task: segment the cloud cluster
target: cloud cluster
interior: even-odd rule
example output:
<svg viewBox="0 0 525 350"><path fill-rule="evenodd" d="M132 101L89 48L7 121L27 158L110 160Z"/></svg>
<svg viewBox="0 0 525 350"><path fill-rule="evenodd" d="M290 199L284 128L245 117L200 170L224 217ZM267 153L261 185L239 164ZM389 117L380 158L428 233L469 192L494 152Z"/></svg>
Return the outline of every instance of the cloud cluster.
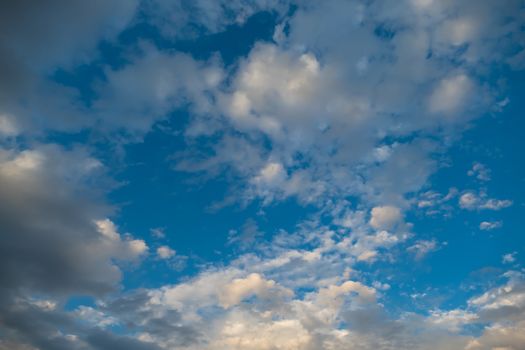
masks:
<svg viewBox="0 0 525 350"><path fill-rule="evenodd" d="M471 191L467 191L459 197L459 204L462 209L471 210L482 210L484 209L497 211L509 207L514 203L512 201L507 199L503 200L499 199L488 198L487 194L483 192L477 193Z"/></svg>
<svg viewBox="0 0 525 350"><path fill-rule="evenodd" d="M6 133L13 135L26 133L33 134L49 129L54 130L77 130L81 127L92 125L92 121L84 115L84 111L78 100L78 91L48 79L60 67L74 67L81 63L89 63L97 56L96 48L101 40L113 40L128 24L134 16L139 1L118 0L111 3L99 0L87 2L79 0L72 1L54 0L44 3L24 0L15 2L3 2L0 6L0 74L2 78L0 82L0 137Z"/></svg>
<svg viewBox="0 0 525 350"><path fill-rule="evenodd" d="M297 7L295 13L277 27L273 43L258 43L238 66L228 87L216 91L216 111L237 134L222 126L222 141L213 146L213 155L204 161L197 156L192 167L188 165L190 153L180 169L212 172L224 164L245 179L245 199L261 198L265 204L293 196L306 203L323 203L327 198L356 195L370 203L406 205L405 195L419 191L436 168L432 155L441 152L443 143L434 141L445 134L450 138L452 133L496 103L498 96L497 86L490 86L482 82L480 77L486 64L508 65L522 10L518 2L509 1L497 6L491 0L469 5L465 3L405 1L393 7L380 0L367 5L360 2L329 1ZM228 144L233 142L248 150L232 158ZM201 122L196 118L194 130L203 130ZM508 56L495 55L495 48L501 48ZM346 44L345 38L352 38L351 44Z"/></svg>
<svg viewBox="0 0 525 350"><path fill-rule="evenodd" d="M519 349L523 343L524 282L522 273L514 271L505 272L506 283L487 290L469 299L462 309L432 309L427 315L405 312L395 316L389 313L378 281L370 286L351 277L354 272L348 271L333 279L321 279L321 275L327 277L324 270L318 271L312 268L316 261L327 259L324 254L309 258L310 251L297 255L303 262L289 260L293 251L287 250L268 258L245 264L241 260L250 258L246 256L223 268L212 268L187 281L154 289L133 291L99 303L95 308L79 307L75 312L88 328L98 325L97 335L107 344L111 344L106 328L113 325L124 327L133 334L136 349L205 349L214 350L237 349L333 349L397 349L406 348L426 350L435 349L489 349L500 348ZM283 267L294 270L303 268L320 283L307 289L294 287L282 272L274 273ZM38 306L43 314L53 314L52 308L41 301ZM472 326L482 327L479 336L471 336L466 330ZM90 348L98 349L96 342L88 339ZM77 339L86 339L82 333Z"/></svg>
<svg viewBox="0 0 525 350"><path fill-rule="evenodd" d="M65 327L75 319L59 311L61 304L73 295L88 295L100 297L111 291L117 290L122 274L117 262L124 264L137 261L148 251L144 241L120 235L112 221L103 218L111 213L111 209L102 200L100 191L107 187L103 165L82 149L67 150L55 145L41 145L34 148L19 151L0 149L0 220L2 227L0 238L0 315L0 322L8 333L44 349L51 349L75 341L66 334L55 334L57 329Z"/></svg>
<svg viewBox="0 0 525 350"><path fill-rule="evenodd" d="M436 239L416 239L408 212L414 205L430 214L448 210L452 199L466 211L499 210L512 206L512 200L492 199L482 190L460 192L453 188L445 196L424 187L439 165L438 156L456 139L468 122L489 111L497 111L506 103L499 86L487 73L491 68L523 69L525 7L521 0L439 1L430 0L322 1L243 0L227 1L51 1L37 4L26 0L0 4L0 319L1 331L0 349L148 350L171 349L337 350L350 349L521 349L525 341L525 284L522 271L506 272L507 283L481 292L460 308L419 312L392 310L384 293L392 283L373 266L394 264L408 252L418 260L446 245ZM234 202L259 202L262 207L293 198L320 211L292 232L281 232L267 242L255 221L248 220L239 232L233 230L228 239L245 251L226 265L207 268L176 284L118 293L123 269L140 261L150 250L145 241L121 233L111 218L113 208L103 199L112 184L102 163L93 157L87 147L46 144L46 131L78 132L87 129L113 142L141 140L157 122L169 119L178 108L190 112L182 133L187 147L173 156L175 170L230 179ZM119 43L119 33L144 21L166 40L190 39L219 32L261 11L273 11L278 21L272 41L255 43L247 54L226 67L219 54L203 59L141 41L122 55L126 58L116 65L98 61L100 42ZM91 63L100 74L83 88L63 85L54 73L78 67L80 63ZM488 182L491 172L477 162L467 175ZM170 246L156 246L156 258L170 261L177 254ZM91 296L91 305L66 306L71 296ZM502 223L483 221L480 230L498 229ZM514 263L514 253L504 256L503 263ZM166 235L160 228L151 232L157 239ZM479 337L468 330L470 326L479 327ZM87 88L93 95L87 100L81 97Z"/></svg>

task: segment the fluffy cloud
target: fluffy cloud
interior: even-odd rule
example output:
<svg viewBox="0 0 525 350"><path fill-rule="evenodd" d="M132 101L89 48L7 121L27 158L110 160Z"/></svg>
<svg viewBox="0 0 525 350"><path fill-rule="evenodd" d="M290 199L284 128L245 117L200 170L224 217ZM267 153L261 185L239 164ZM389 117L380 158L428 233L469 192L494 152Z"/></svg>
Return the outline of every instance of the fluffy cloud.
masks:
<svg viewBox="0 0 525 350"><path fill-rule="evenodd" d="M112 243L118 239L117 233L113 238L102 234L94 221L107 213L103 203L99 206L93 196L96 190L86 188L88 177L95 177L103 171L102 163L88 156L84 150L65 151L55 146L48 146L37 149L21 151L2 151L0 167L1 194L4 199L0 207L3 231L2 236L2 278L4 286L37 288L42 291L64 290L73 290L85 292L99 292L110 289L120 279L120 272L109 260L115 249L120 249L121 242ZM58 266L63 273L57 275L54 271Z"/></svg>
<svg viewBox="0 0 525 350"><path fill-rule="evenodd" d="M502 263L506 264L510 264L515 262L516 260L516 256L517 252L512 252L514 253L510 253L503 255L502 259Z"/></svg>
<svg viewBox="0 0 525 350"><path fill-rule="evenodd" d="M384 206L382 207L374 207L371 212L370 225L377 229L391 229L394 225L398 223L402 220L402 216L401 211L399 208L391 206Z"/></svg>
<svg viewBox="0 0 525 350"><path fill-rule="evenodd" d="M0 237L0 322L4 327L0 348L41 349L269 349L449 349L519 348L523 344L524 286L522 273L507 273L508 282L471 299L465 309L433 309L428 314L390 310L381 269L371 269L372 264L393 263L407 250L419 259L440 247L436 240L414 239L404 215L412 205L444 211L458 190L443 195L430 191L420 194L432 173L439 167L439 156L468 122L499 103L499 85L487 79L487 66L519 68L525 45L519 38L524 10L519 0L469 2L420 0L362 2L337 0L299 2L289 14L287 1L260 0L173 2L150 0L142 2L140 16L135 17L138 2L61 2L31 6L26 2L0 5L0 71L5 78L0 83L0 219L3 228ZM282 232L270 242L258 242L261 231L248 221L239 234L232 233L229 241L254 244L253 250L221 266L209 267L178 283L106 296L121 282L121 263L138 261L149 251L146 242L121 233L110 219L112 212L102 198L108 182L103 165L82 148L66 150L54 145L17 149L45 130L75 131L95 126L93 132L122 132L122 140L140 140L154 125L178 108L187 108L191 115L183 132L188 147L174 156L175 169L238 180L232 191L245 203L259 199L264 207L292 197L321 211L293 232ZM201 60L180 52L161 50L140 42L119 66L103 66L89 108L79 101L78 90L48 79L56 70L80 61L92 62L99 40L111 40L134 19L154 25L165 38L177 39L218 32L234 23L241 24L253 13L269 9L279 14L273 42L257 42L244 57L226 67L217 56ZM513 204L510 200L489 199L484 192L467 191L459 197L460 208L500 210ZM94 303L67 312L63 307L75 294L95 297ZM476 164L469 175L488 180L488 170ZM175 252L166 245L157 248L157 257L168 260ZM468 335L467 327L474 324L482 330L481 336ZM493 228L488 221L480 229Z"/></svg>
<svg viewBox="0 0 525 350"><path fill-rule="evenodd" d="M103 165L82 149L65 150L57 146L47 145L21 151L1 149L0 154L0 195L3 199L0 205L0 220L2 224L2 233L0 237L0 272L2 301L0 305L2 323L13 338L25 339L40 348L53 348L59 345L74 349L79 347L74 338L68 337L67 333L54 335L57 328L74 329L76 321L70 320L71 316L61 313L54 299L61 303L71 295L86 295L99 296L116 289L121 278L121 271L115 261L125 262L138 260L148 250L144 241L120 236L116 227L109 219L99 219L111 213L110 209L102 200L102 191L107 187ZM50 300L31 301L31 298L49 296Z"/></svg>
<svg viewBox="0 0 525 350"><path fill-rule="evenodd" d="M497 211L509 207L514 203L510 200L504 200L488 198L487 197L486 193L482 192L478 194L472 191L468 191L460 196L459 200L459 204L462 209L471 210L479 210L484 209Z"/></svg>
<svg viewBox="0 0 525 350"><path fill-rule="evenodd" d="M274 281L264 280L259 274L253 273L242 279L235 279L230 283L221 291L219 296L220 304L224 307L230 307L236 305L244 299L250 296L269 296L271 291L277 289ZM291 294L291 291L287 290L282 290L286 294Z"/></svg>
<svg viewBox="0 0 525 350"><path fill-rule="evenodd" d="M503 226L501 221L488 222L490 221L484 221L479 224L480 231L481 230L487 231L497 229Z"/></svg>
<svg viewBox="0 0 525 350"><path fill-rule="evenodd" d="M477 178L478 180L483 181L489 181L491 178L491 171L484 164L477 162L475 163L474 163L471 169L467 172L468 176L473 176Z"/></svg>
<svg viewBox="0 0 525 350"><path fill-rule="evenodd" d="M159 258L162 259L168 259L172 257L176 254L175 250L172 249L168 246L159 246L156 251Z"/></svg>
<svg viewBox="0 0 525 350"><path fill-rule="evenodd" d="M185 170L213 171L221 163L245 180L244 197L250 200L262 197L264 204L292 196L303 202L319 204L335 196L355 195L375 204L387 202L406 206L406 195L420 190L437 166L431 155L443 151L438 128L460 129L465 122L479 115L494 102L497 92L481 83L474 72L481 72L485 61L505 65L505 59L494 54L490 47L510 46L509 40L501 38L516 29L518 21L511 9L519 5L511 0L502 8L495 8L490 1L484 1L475 12L470 5L448 2L439 5L433 2L424 6L412 0L395 6L379 1L368 5L336 0L301 6L275 30L276 43L258 43L238 66L226 88L215 91L217 98L217 113L224 117L225 138L235 137L258 155L246 152L234 158L227 153L230 149L216 146L211 160L185 166ZM438 142L431 142L422 137L410 142L395 140L416 133L438 135ZM479 26L490 17L493 33ZM339 37L352 37L352 45L341 44ZM487 43L484 39L495 35L501 39ZM502 24L503 18L509 18L509 28ZM228 132L230 127L244 136ZM457 48L462 45L469 45L463 52ZM492 208L503 203L486 203ZM473 51L482 56L477 59L472 55Z"/></svg>
<svg viewBox="0 0 525 350"><path fill-rule="evenodd" d="M208 113L211 107L212 99L208 91L215 89L222 80L223 73L218 61L200 62L186 54L178 53L167 54L147 46L128 64L118 69L106 69L106 82L99 84L97 89L100 96L95 103L93 109L96 116L108 130L123 129L132 134L141 135L148 131L155 122L165 118L168 113L176 109L189 104L196 113Z"/></svg>

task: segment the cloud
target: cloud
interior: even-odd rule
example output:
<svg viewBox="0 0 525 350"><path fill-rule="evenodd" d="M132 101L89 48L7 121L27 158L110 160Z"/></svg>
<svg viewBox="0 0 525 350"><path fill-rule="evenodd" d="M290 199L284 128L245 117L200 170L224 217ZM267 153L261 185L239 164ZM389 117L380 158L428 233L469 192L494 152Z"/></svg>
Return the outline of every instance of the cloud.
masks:
<svg viewBox="0 0 525 350"><path fill-rule="evenodd" d="M2 220L2 284L7 288L32 288L41 292L67 292L98 293L112 289L120 279L120 270L110 261L113 257L125 259L134 258L145 250L144 242L133 240L121 240L111 221L94 221L109 214L108 208L101 199L102 192L97 194L97 178L102 190L104 181L104 166L81 149L69 151L51 145L23 151L0 151L0 190L3 200L0 206L0 216ZM55 273L58 267L62 273Z"/></svg>
<svg viewBox="0 0 525 350"><path fill-rule="evenodd" d="M467 172L468 176L473 176L477 178L478 180L483 181L489 181L491 178L491 171L483 164L477 162L475 163L474 163L471 169Z"/></svg>
<svg viewBox="0 0 525 350"><path fill-rule="evenodd" d="M506 284L483 291L463 308L395 313L376 280L382 269L358 268L365 263L395 262L405 252L394 248L415 235L403 216L412 205L444 211L457 191L451 190L446 196L424 190L443 153L471 120L485 113L500 100L500 85L490 80L489 68L514 69L525 48L520 38L523 6L516 0L467 2L421 0L360 2L338 0L297 3L289 13L287 1L198 1L191 3L150 0L106 2L54 1L30 6L26 1L0 5L0 72L4 78L0 84L0 222L0 322L3 326L1 348L58 349L284 349L405 349L518 348L523 342L524 290L522 273L508 272ZM263 207L291 198L320 211L293 232L281 232L270 242L259 242L260 229L250 221L230 241L247 240L254 248L224 263L204 268L176 284L116 293L122 278L121 264L140 261L149 250L145 241L120 233L103 196L111 186L103 165L85 149L36 144L33 137L49 130L122 133L112 140L137 141L178 108L188 109L190 116L183 132L187 147L172 158L178 171L200 172L209 177L223 175L242 204L258 200ZM161 49L142 42L126 53L126 62L116 66L96 61L97 47L103 40L113 40L133 20L154 26L169 40L219 32L232 23L243 24L249 15L269 9L279 14L274 42L256 42L247 54L226 67L217 55L201 61L186 53ZM102 65L101 78L93 83L93 103L80 103L79 90L48 78L58 69L75 68L78 61ZM460 207L467 210L500 210L513 204L511 200L490 199L484 192L467 191L458 198ZM418 259L439 248L438 241L417 239L408 249ZM92 296L93 305L82 305L70 311L63 308L71 296ZM474 165L471 174L484 182L489 177L485 168ZM161 245L156 252L160 258L173 258L174 250ZM470 324L480 328L481 336L467 331Z"/></svg>
<svg viewBox="0 0 525 350"><path fill-rule="evenodd" d="M184 106L190 105L195 113L205 114L209 112L213 100L208 91L214 90L223 78L222 68L217 59L212 59L207 62L201 62L184 53L164 53L150 46L145 46L127 65L114 69L106 69L104 82L100 82L97 86L98 99L94 103L93 112L107 130L117 130L122 128L133 136L137 135L141 136L148 131L156 121L166 118L168 113Z"/></svg>
<svg viewBox="0 0 525 350"><path fill-rule="evenodd" d="M426 255L439 249L440 247L438 243L435 239L431 239L433 240L420 240L418 241L413 245L407 248L407 251L414 254L416 260L418 260L423 259Z"/></svg>
<svg viewBox="0 0 525 350"><path fill-rule="evenodd" d="M240 231L234 230L230 230L228 237L228 244L238 244L241 249L245 249L252 246L258 242L264 235L264 234L259 228L256 221L252 219L248 219L243 225Z"/></svg>
<svg viewBox="0 0 525 350"><path fill-rule="evenodd" d="M191 38L223 31L230 25L242 25L252 15L260 12L267 11L283 15L290 5L290 1L270 0L248 0L228 1L222 0L213 2L200 0L191 3L187 3L183 1L147 0L143 2L143 10L147 16L148 23L155 25L161 32L165 36L171 38Z"/></svg>
<svg viewBox="0 0 525 350"><path fill-rule="evenodd" d="M0 110L2 129L15 133L37 133L34 127L56 130L76 130L91 122L83 117L82 109L76 103L76 91L49 80L49 76L59 67L71 67L83 62L88 62L96 56L96 47L101 40L112 40L125 28L134 16L138 1L118 0L110 3L97 0L88 3L80 0L69 1L53 0L44 4L23 0L15 2L3 2L0 6L0 74L3 78L0 84Z"/></svg>
<svg viewBox="0 0 525 350"><path fill-rule="evenodd" d="M144 241L135 239L128 235L122 238L113 222L107 219L99 219L111 214L111 208L103 202L103 193L111 187L103 165L82 148L67 150L55 145L37 145L33 148L22 150L0 150L0 195L3 199L0 204L0 220L3 224L0 239L1 321L10 339L22 341L44 349L65 348L80 349L86 340L88 331L77 325L77 318L62 311L62 305L70 296L81 295L98 297L117 290L122 274L118 264L138 261L148 249ZM96 310L91 310L91 316L97 315ZM64 333L56 333L61 328Z"/></svg>
<svg viewBox="0 0 525 350"><path fill-rule="evenodd" d="M426 215L432 215L443 214L447 216L451 214L451 213L454 208L450 201L455 198L458 194L458 190L453 187L448 190L447 194L442 194L435 191L428 191L421 193L417 201L417 208L424 211Z"/></svg>
<svg viewBox="0 0 525 350"><path fill-rule="evenodd" d="M502 222L500 221L488 222L490 221L484 221L479 224L479 229L482 230L487 231L497 229L502 227Z"/></svg>
<svg viewBox="0 0 525 350"><path fill-rule="evenodd" d="M502 259L502 263L507 264L511 264L515 262L516 260L516 258L517 252L513 252L511 253L510 253L503 255Z"/></svg>
<svg viewBox="0 0 525 350"><path fill-rule="evenodd" d="M158 228L154 228L150 229L150 232L153 237L157 239L160 239L165 238L165 229L161 227L156 227Z"/></svg>
<svg viewBox="0 0 525 350"><path fill-rule="evenodd" d="M396 224L401 221L403 217L399 208L392 206L383 206L381 207L374 207L371 212L370 225L377 229L390 229Z"/></svg>
<svg viewBox="0 0 525 350"><path fill-rule="evenodd" d="M443 79L438 85L432 93L429 99L429 108L430 112L447 114L456 112L462 108L466 104L471 93L472 93L473 85L469 78L465 74L460 74L455 76Z"/></svg>
<svg viewBox="0 0 525 350"><path fill-rule="evenodd" d="M176 254L175 250L172 249L168 246L161 246L157 248L156 253L157 251L157 256L161 259L168 259L172 257Z"/></svg>
<svg viewBox="0 0 525 350"><path fill-rule="evenodd" d="M493 210L497 211L509 207L514 203L510 200L504 200L488 198L484 192L477 193L469 191L460 196L459 200L459 204L462 209L471 210L480 210L484 209L489 210Z"/></svg>
<svg viewBox="0 0 525 350"><path fill-rule="evenodd" d="M200 157L179 156L185 160L176 169L187 171L209 173L224 172L243 182L233 190L243 203L260 199L263 205L293 197L303 204L323 205L335 197L355 196L373 206L387 202L404 208L408 205L406 197L421 190L438 165L434 157L448 148L446 140L469 121L481 115L495 103L498 88L481 82L487 64L506 65L505 58L494 53L493 47L511 48L508 36L519 28L519 18L513 11L520 7L517 2L509 1L500 9L487 0L475 8L465 3L446 2L442 4L405 1L395 6L382 1L366 4L333 0L318 4L299 4L295 12L277 25L274 43L260 42L227 73L223 84L210 91L214 98L202 120L196 115L188 135L188 145L211 134L219 138L208 155L194 151ZM352 45L347 45L336 38L352 37ZM233 144L241 145L242 151L232 155ZM492 32L480 24L488 22ZM493 202L487 208L504 204ZM503 24L505 18L509 19L508 26Z"/></svg>
<svg viewBox="0 0 525 350"><path fill-rule="evenodd" d="M219 300L221 305L226 308L233 306L239 303L244 299L250 296L267 297L276 297L271 295L272 291L276 291L280 293L284 293L286 295L292 295L291 291L284 289L279 290L274 281L263 279L259 274L253 273L244 278L234 279L230 284L226 285L219 295Z"/></svg>

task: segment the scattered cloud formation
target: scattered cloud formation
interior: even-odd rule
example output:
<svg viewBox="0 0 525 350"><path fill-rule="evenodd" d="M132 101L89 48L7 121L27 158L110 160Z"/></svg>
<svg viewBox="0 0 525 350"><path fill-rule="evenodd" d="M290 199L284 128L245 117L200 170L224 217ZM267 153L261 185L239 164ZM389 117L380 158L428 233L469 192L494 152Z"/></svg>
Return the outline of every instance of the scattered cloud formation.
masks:
<svg viewBox="0 0 525 350"><path fill-rule="evenodd" d="M469 191L459 196L459 204L462 209L471 210L482 210L484 209L497 211L511 206L514 203L510 200L504 199L506 200L488 198L485 192L476 193L471 191Z"/></svg>
<svg viewBox="0 0 525 350"><path fill-rule="evenodd" d="M477 163L474 163L471 169L467 172L468 176L472 176L479 180L484 182L492 180L491 179L491 171L484 164L476 162Z"/></svg>
<svg viewBox="0 0 525 350"><path fill-rule="evenodd" d="M460 144L467 132L474 134L480 118L504 112L516 83L525 68L525 5L522 0L436 1L287 0L183 1L149 0L20 2L0 2L0 294L0 349L31 350L164 350L283 350L462 349L469 350L524 349L525 340L525 279L521 261L516 232L520 195L506 191L505 183L493 186L491 168L461 156L469 152L499 171L512 152L491 147L484 155L479 141ZM474 241L463 229L472 216L482 232L501 228L505 219L505 241L479 231ZM471 270L493 272L480 283L467 281L451 295L449 288ZM512 182L522 175L518 166L501 172ZM453 271L466 246L469 261ZM510 138L512 129L506 125L493 129ZM428 265L443 257L442 265Z"/></svg>

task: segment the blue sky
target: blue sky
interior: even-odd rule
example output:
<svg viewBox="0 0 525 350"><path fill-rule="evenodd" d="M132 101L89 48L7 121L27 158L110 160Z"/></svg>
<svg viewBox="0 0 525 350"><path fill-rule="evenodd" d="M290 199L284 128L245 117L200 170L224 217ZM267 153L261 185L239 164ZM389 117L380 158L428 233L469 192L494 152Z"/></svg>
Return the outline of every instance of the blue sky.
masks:
<svg viewBox="0 0 525 350"><path fill-rule="evenodd" d="M524 121L525 3L521 0L453 1L449 0L357 1L351 0L307 1L280 0L194 1L160 0L70 1L54 0L47 3L28 1L0 4L0 318L0 350L97 349L277 350L458 349L472 350L525 349L525 240L521 223L525 202Z"/></svg>

